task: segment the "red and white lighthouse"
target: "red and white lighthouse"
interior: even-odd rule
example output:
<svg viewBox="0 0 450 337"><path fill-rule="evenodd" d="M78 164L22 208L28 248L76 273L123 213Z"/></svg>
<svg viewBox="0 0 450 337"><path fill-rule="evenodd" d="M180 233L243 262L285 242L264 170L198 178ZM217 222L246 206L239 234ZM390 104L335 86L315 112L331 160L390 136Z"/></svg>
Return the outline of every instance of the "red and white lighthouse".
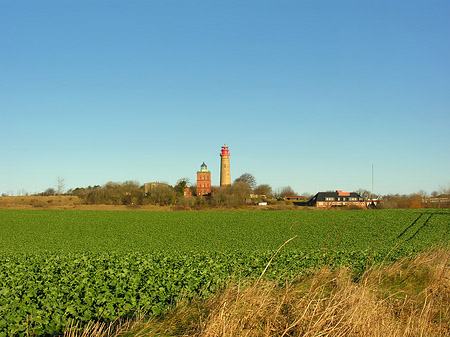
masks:
<svg viewBox="0 0 450 337"><path fill-rule="evenodd" d="M228 146L224 145L221 150L220 157L221 155L221 160L220 181L220 186L222 186L231 185L230 166L230 158L229 160L230 154L228 148Z"/></svg>

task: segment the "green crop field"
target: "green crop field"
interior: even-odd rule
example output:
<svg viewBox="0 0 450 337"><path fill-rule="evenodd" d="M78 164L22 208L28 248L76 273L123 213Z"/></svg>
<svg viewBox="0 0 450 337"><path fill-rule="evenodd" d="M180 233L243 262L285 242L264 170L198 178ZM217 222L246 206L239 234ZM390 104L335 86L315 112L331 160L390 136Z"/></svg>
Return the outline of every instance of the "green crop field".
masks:
<svg viewBox="0 0 450 337"><path fill-rule="evenodd" d="M447 245L450 241L450 212L441 210L307 211L257 211L175 212L113 211L1 210L0 218L0 336L25 335L45 335L61 333L70 320L85 322L95 320L111 321L120 316L131 316L137 312L160 313L176 302L179 297L206 296L221 287L229 278L257 278L278 248L291 237L298 236L286 245L274 259L264 277L283 280L324 264L335 266L347 265L353 268L356 277L372 262L390 261L435 245Z"/></svg>

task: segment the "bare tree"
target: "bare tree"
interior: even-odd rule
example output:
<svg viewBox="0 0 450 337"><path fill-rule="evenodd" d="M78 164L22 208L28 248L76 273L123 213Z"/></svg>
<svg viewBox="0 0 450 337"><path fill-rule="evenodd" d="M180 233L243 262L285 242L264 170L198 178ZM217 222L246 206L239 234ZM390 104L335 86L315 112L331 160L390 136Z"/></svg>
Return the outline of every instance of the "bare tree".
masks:
<svg viewBox="0 0 450 337"><path fill-rule="evenodd" d="M243 182L249 185L249 187L253 190L256 186L256 180L254 176L252 174L248 173L244 173L239 177L234 180L234 183L241 182Z"/></svg>
<svg viewBox="0 0 450 337"><path fill-rule="evenodd" d="M246 200L251 192L250 186L246 183L242 181L239 181L232 184L234 185L222 186L215 189L212 198L212 203L218 206L236 207L240 205L245 204Z"/></svg>
<svg viewBox="0 0 450 337"><path fill-rule="evenodd" d="M57 193L56 192L54 188L47 188L43 193L42 191L42 195L45 196L53 196Z"/></svg>
<svg viewBox="0 0 450 337"><path fill-rule="evenodd" d="M258 185L254 190L254 193L258 195L265 195L267 198L271 198L272 196L272 189L270 185L266 184L260 184L262 185Z"/></svg>
<svg viewBox="0 0 450 337"><path fill-rule="evenodd" d="M289 186L284 186L286 187L282 187L279 193L279 197L283 198L289 196L295 196L298 194Z"/></svg>
<svg viewBox="0 0 450 337"><path fill-rule="evenodd" d="M186 184L186 186L190 186L191 184L190 179L186 177L182 177L184 178L180 178L177 182L176 185L180 184L179 183L184 181Z"/></svg>
<svg viewBox="0 0 450 337"><path fill-rule="evenodd" d="M166 184L160 183L159 183L152 188L148 196L149 201L154 204L167 205L171 205L175 203L176 199L176 192L172 186Z"/></svg>
<svg viewBox="0 0 450 337"><path fill-rule="evenodd" d="M301 195L305 197L307 199L309 199L313 197L314 195L308 192L303 192Z"/></svg>
<svg viewBox="0 0 450 337"><path fill-rule="evenodd" d="M63 194L65 186L64 179L60 177L58 177L57 186L57 195L59 195Z"/></svg>
<svg viewBox="0 0 450 337"><path fill-rule="evenodd" d="M360 188L355 192L357 193L363 198L366 200L371 198L371 192L365 189Z"/></svg>
<svg viewBox="0 0 450 337"><path fill-rule="evenodd" d="M427 192L423 190L419 190L416 194L417 194L423 198L424 198L428 197L428 193Z"/></svg>

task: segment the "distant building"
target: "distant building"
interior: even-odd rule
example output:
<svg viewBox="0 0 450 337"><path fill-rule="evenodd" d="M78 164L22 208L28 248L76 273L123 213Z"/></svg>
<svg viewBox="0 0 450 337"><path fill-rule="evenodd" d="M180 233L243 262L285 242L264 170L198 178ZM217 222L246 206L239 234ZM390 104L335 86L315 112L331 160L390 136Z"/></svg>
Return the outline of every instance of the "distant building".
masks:
<svg viewBox="0 0 450 337"><path fill-rule="evenodd" d="M333 192L319 192L307 202L309 206L314 206L320 208L340 207L347 206L365 207L366 205L364 200L358 193L352 192L344 192L340 190Z"/></svg>
<svg viewBox="0 0 450 337"><path fill-rule="evenodd" d="M376 208L377 206L380 202L380 200L378 199L373 198L365 200L365 201L367 207Z"/></svg>
<svg viewBox="0 0 450 337"><path fill-rule="evenodd" d="M422 203L423 207L428 208L449 208L450 206L450 196L446 195L439 195L441 196L425 198L422 199Z"/></svg>
<svg viewBox="0 0 450 337"><path fill-rule="evenodd" d="M211 194L211 172L207 170L207 166L204 162L201 166L201 170L197 172L197 194L198 196L207 195Z"/></svg>
<svg viewBox="0 0 450 337"><path fill-rule="evenodd" d="M147 195L151 195L152 191L153 191L159 187L163 186L167 187L170 185L163 183L155 182L151 182L149 183L145 183L144 186L144 194Z"/></svg>
<svg viewBox="0 0 450 337"><path fill-rule="evenodd" d="M187 185L184 190L184 195L185 197L190 196L192 196L192 192L191 190Z"/></svg>

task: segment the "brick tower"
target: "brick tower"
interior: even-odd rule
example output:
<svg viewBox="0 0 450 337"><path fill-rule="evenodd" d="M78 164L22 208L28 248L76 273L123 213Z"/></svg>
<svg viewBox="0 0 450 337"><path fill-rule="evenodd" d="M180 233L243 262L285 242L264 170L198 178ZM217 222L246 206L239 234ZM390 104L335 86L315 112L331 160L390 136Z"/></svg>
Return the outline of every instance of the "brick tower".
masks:
<svg viewBox="0 0 450 337"><path fill-rule="evenodd" d="M211 193L211 172L207 170L207 166L204 162L201 166L201 170L197 172L197 195L199 196L203 195L207 195Z"/></svg>
<svg viewBox="0 0 450 337"><path fill-rule="evenodd" d="M220 157L221 155L221 160L220 181L220 186L222 186L231 185L230 168L230 159L229 161L230 154L227 145L222 146Z"/></svg>

